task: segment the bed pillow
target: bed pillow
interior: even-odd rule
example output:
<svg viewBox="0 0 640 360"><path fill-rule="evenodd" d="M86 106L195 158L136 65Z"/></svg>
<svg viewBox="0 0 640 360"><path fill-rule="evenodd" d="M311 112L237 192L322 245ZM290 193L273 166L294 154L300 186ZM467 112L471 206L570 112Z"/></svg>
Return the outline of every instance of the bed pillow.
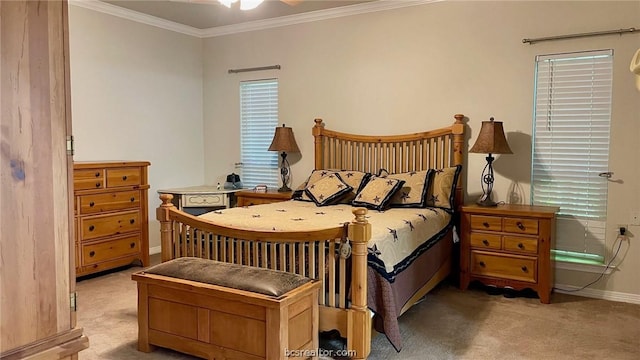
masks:
<svg viewBox="0 0 640 360"><path fill-rule="evenodd" d="M310 175L305 182L304 182L294 191L292 195L292 199L296 200L307 201L313 201L305 192L306 188L319 180L327 175L335 173L333 171L325 170L313 170Z"/></svg>
<svg viewBox="0 0 640 360"><path fill-rule="evenodd" d="M373 177L370 178L363 188L359 191L352 203L355 206L362 206L367 208L381 211L385 209L393 196L401 188L405 181L391 178Z"/></svg>
<svg viewBox="0 0 640 360"><path fill-rule="evenodd" d="M402 187L391 199L389 205L391 207L425 208L427 201L427 191L429 187L429 183L433 173L433 169L416 172L415 171L397 174L390 174L386 177L405 181Z"/></svg>
<svg viewBox="0 0 640 360"><path fill-rule="evenodd" d="M315 202L317 206L322 206L331 204L353 190L353 187L345 183L338 174L333 173L323 177L317 181L307 186L305 193L311 200Z"/></svg>
<svg viewBox="0 0 640 360"><path fill-rule="evenodd" d="M427 192L427 200L426 205L429 207L433 207L451 210L455 205L455 189L458 177L461 170L461 165L456 165L458 166L433 170L433 175L429 184L429 188Z"/></svg>
<svg viewBox="0 0 640 360"><path fill-rule="evenodd" d="M372 174L360 171L352 170L341 170L336 172L345 183L352 187L352 191L340 199L338 203L346 204L350 204L355 198L357 194L364 186L372 175Z"/></svg>

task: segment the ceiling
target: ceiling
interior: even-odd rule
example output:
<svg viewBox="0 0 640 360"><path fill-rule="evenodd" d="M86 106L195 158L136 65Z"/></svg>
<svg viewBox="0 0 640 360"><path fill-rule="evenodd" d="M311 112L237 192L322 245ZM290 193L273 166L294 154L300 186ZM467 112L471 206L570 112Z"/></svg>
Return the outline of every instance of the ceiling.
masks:
<svg viewBox="0 0 640 360"><path fill-rule="evenodd" d="M233 4L231 8L227 8L216 0L179 0L129 0L111 1L103 0L103 2L120 7L198 29L207 29L253 21L276 18L284 16L298 14L374 1L375 0L303 0L295 5L289 5L279 0L267 0L255 9L244 11L239 9L238 3Z"/></svg>

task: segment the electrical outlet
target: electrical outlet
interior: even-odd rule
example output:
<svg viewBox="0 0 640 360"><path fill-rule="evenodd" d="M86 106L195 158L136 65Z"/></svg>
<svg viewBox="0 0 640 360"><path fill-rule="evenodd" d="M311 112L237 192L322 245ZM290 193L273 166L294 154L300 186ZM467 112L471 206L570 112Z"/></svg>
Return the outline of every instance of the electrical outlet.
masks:
<svg viewBox="0 0 640 360"><path fill-rule="evenodd" d="M626 224L617 224L615 230L618 235L625 235L625 234L621 234L622 230L620 229L624 228L626 233L627 230L628 232L628 225Z"/></svg>
<svg viewBox="0 0 640 360"><path fill-rule="evenodd" d="M640 211L633 211L631 214L630 219L630 223L631 225L640 226Z"/></svg>

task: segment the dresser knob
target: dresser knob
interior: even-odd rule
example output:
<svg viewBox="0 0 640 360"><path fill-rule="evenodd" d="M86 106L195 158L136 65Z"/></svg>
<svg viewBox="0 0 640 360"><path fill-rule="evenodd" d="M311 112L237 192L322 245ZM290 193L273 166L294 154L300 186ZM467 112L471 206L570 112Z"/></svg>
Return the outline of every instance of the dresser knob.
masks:
<svg viewBox="0 0 640 360"><path fill-rule="evenodd" d="M129 223L130 221L130 224L134 224L135 223L135 219L130 219Z"/></svg>
<svg viewBox="0 0 640 360"><path fill-rule="evenodd" d="M122 180L125 181L127 180L127 176L126 175L122 177Z"/></svg>
<svg viewBox="0 0 640 360"><path fill-rule="evenodd" d="M518 248L523 249L525 248L523 244L524 243L518 243Z"/></svg>
<svg viewBox="0 0 640 360"><path fill-rule="evenodd" d="M483 239L482 242L485 246L489 246L489 241L485 239Z"/></svg>
<svg viewBox="0 0 640 360"><path fill-rule="evenodd" d="M483 226L487 228L491 227L490 226L488 222L483 222Z"/></svg>
<svg viewBox="0 0 640 360"><path fill-rule="evenodd" d="M521 269L523 272L527 272L528 270L527 266L522 266Z"/></svg>
<svg viewBox="0 0 640 360"><path fill-rule="evenodd" d="M89 231L93 231L95 229L94 225L90 225L89 227Z"/></svg>
<svg viewBox="0 0 640 360"><path fill-rule="evenodd" d="M92 200L89 204L90 207L93 207L95 204Z"/></svg>
<svg viewBox="0 0 640 360"><path fill-rule="evenodd" d="M524 224L521 222L517 222L517 226L520 230L524 230L525 228Z"/></svg>
<svg viewBox="0 0 640 360"><path fill-rule="evenodd" d="M95 175L95 177L99 177L100 176L100 172L96 172Z"/></svg>
<svg viewBox="0 0 640 360"><path fill-rule="evenodd" d="M135 200L135 197L131 197L130 200L132 202L136 201Z"/></svg>
<svg viewBox="0 0 640 360"><path fill-rule="evenodd" d="M134 248L135 247L135 243L133 242L131 243L130 244L130 248Z"/></svg>
<svg viewBox="0 0 640 360"><path fill-rule="evenodd" d="M89 256L92 257L95 255L95 251L90 251Z"/></svg>
<svg viewBox="0 0 640 360"><path fill-rule="evenodd" d="M99 188L101 185L101 183L100 182L96 182L95 186L97 187L95 188Z"/></svg>
<svg viewBox="0 0 640 360"><path fill-rule="evenodd" d="M479 264L481 267L486 267L486 264L482 261L480 261Z"/></svg>

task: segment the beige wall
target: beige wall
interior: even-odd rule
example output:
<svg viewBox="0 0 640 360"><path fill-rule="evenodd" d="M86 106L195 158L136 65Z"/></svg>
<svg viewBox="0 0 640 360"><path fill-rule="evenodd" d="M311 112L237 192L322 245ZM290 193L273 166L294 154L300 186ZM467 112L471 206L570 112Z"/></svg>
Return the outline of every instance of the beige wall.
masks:
<svg viewBox="0 0 640 360"><path fill-rule="evenodd" d="M425 130L450 124L455 113L464 113L469 119L471 146L482 122L492 116L503 121L514 155L499 156L495 163L496 181L494 190L497 200L507 200L512 188L520 189L525 204L530 201L531 128L535 55L612 48L615 52L611 156L611 170L620 181L610 185L608 247L614 242L616 224L628 224L631 212L640 209L640 170L638 166L640 147L635 144L640 136L640 94L635 88L629 64L634 52L640 45L640 34L606 36L526 45L520 41L525 38L616 29L640 25L640 2L452 2L448 1L406 8L205 39L204 44L204 103L205 177L208 182L220 181L224 175L234 170L233 163L239 161L238 84L240 80L278 77L280 84L280 121L293 127L302 154L291 156L294 186L303 181L313 167L312 127L314 117L324 118L328 128L349 132L380 134L395 134ZM629 227L637 236L622 250L624 259L617 272L592 287L616 293L640 295L640 249L633 244L640 238L640 227ZM481 191L479 177L485 163L483 154L470 154L466 174L469 198L474 200ZM579 286L597 277L558 269L556 283ZM282 70L228 75L227 69L262 66L280 64Z"/></svg>
<svg viewBox="0 0 640 360"><path fill-rule="evenodd" d="M202 184L204 179L204 156L202 130L202 40L189 36L126 20L75 6L70 6L69 16L70 28L71 93L73 128L75 143L75 160L146 160L152 162L149 171L150 247L159 246L159 226L155 218L155 208L160 204L156 191L163 188Z"/></svg>

